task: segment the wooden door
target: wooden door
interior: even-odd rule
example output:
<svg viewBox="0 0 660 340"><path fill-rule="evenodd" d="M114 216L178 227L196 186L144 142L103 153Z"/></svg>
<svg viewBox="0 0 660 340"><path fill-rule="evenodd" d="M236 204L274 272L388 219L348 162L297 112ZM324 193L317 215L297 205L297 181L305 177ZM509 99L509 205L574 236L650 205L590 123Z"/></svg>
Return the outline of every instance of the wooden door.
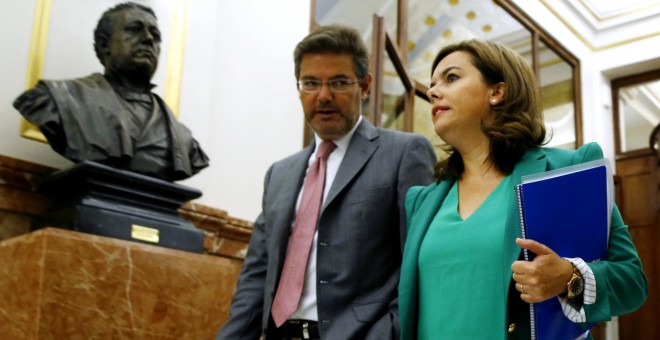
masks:
<svg viewBox="0 0 660 340"><path fill-rule="evenodd" d="M616 202L629 229L633 241L636 247L649 283L649 294L646 302L639 310L619 318L619 336L620 340L635 339L660 339L660 226L658 214L660 200L659 196L660 170L656 156L650 152L643 155L621 158L616 161Z"/></svg>

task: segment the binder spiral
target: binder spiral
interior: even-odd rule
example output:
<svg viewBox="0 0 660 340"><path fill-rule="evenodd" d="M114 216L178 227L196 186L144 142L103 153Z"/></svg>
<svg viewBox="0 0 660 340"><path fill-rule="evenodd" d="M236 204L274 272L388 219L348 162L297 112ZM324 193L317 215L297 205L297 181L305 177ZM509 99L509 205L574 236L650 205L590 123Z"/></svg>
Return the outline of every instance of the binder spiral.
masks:
<svg viewBox="0 0 660 340"><path fill-rule="evenodd" d="M523 185L519 184L515 186L518 206L518 211L520 223L521 235L523 239L526 239L526 228L524 215L523 190ZM537 340L536 333L536 324L535 315L534 304L530 304L530 311L529 309L530 316L530 340ZM525 261L529 261L530 257L527 249L523 249L523 254Z"/></svg>

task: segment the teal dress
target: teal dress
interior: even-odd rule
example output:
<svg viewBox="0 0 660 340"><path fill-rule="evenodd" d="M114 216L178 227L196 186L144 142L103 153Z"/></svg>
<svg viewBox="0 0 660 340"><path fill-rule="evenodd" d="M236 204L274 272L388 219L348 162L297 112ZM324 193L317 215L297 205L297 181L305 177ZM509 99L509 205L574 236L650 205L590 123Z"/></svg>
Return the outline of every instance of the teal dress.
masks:
<svg viewBox="0 0 660 340"><path fill-rule="evenodd" d="M509 268L503 268L502 254L504 250L505 226L508 208L503 202L507 202L511 192L511 176L506 176L490 194L477 210L464 221L458 213L458 184L455 182L425 235L421 245L418 259L419 287L419 306L418 339L506 339L506 334L503 326L506 322L506 287L502 286L505 281L502 276L509 272Z"/></svg>

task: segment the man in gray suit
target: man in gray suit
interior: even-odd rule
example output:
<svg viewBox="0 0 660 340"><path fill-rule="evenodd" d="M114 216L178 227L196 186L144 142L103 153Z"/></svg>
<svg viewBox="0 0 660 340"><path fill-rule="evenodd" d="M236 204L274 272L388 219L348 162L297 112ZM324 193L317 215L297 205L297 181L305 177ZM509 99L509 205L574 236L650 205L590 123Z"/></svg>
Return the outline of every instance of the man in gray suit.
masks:
<svg viewBox="0 0 660 340"><path fill-rule="evenodd" d="M368 69L368 52L358 32L348 27L334 25L318 28L299 43L294 52L295 72L306 121L315 132L315 143L295 154L273 164L266 174L262 212L255 223L248 251L232 303L229 320L218 334L217 339L258 339L261 335L266 339L399 339L397 288L403 247L406 233L405 194L410 186L430 184L435 156L429 142L422 136L376 128L361 116L361 106L367 95L371 79ZM293 314L274 318L273 307L278 295L284 264L293 249L287 249L299 209L306 174L322 141L332 141L337 146L328 156L323 199L305 273L301 297Z"/></svg>

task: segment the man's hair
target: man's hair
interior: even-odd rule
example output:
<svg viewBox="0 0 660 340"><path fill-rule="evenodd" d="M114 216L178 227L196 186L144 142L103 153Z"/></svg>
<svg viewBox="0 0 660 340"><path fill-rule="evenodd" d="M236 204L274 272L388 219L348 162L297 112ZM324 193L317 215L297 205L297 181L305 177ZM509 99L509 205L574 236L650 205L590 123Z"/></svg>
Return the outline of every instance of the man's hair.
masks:
<svg viewBox="0 0 660 340"><path fill-rule="evenodd" d="M136 9L141 10L156 17L155 12L149 7L132 2L127 2L125 3L121 3L105 11L100 18L94 31L94 47L97 57L105 67L105 63L101 49L102 45L108 43L112 34L112 20L115 13L127 9Z"/></svg>
<svg viewBox="0 0 660 340"><path fill-rule="evenodd" d="M487 84L492 85L503 82L505 86L503 101L497 105L492 107L494 114L494 120L490 123L481 122L482 130L490 141L491 147L488 159L502 174L510 174L515 166L527 149L547 143L540 95L536 77L530 66L520 55L508 48L498 43L476 39L472 39L448 45L442 48L434 60L431 70L432 75L436 67L445 57L454 52L461 51L469 53L472 57L472 63L479 71L483 79ZM450 177L459 178L463 171L464 165L460 156L454 148L450 148L450 156L436 164L434 174L437 179L442 179Z"/></svg>
<svg viewBox="0 0 660 340"><path fill-rule="evenodd" d="M359 79L364 79L368 73L368 51L365 44L357 30L351 27L336 24L317 28L302 40L296 47L294 51L295 73L297 80L300 75L300 68L301 60L304 54L325 53L335 53L352 55L354 70Z"/></svg>

